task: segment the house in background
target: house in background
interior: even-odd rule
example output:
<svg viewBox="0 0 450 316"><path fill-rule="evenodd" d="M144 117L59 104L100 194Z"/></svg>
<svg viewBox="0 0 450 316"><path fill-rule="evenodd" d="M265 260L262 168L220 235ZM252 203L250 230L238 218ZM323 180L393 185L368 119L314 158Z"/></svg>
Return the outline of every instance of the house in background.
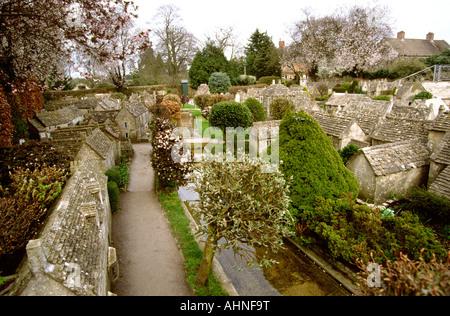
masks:
<svg viewBox="0 0 450 316"><path fill-rule="evenodd" d="M125 102L122 107L116 118L120 130L121 138L125 140L130 139L134 144L142 140L146 139L147 135L149 119L149 112L147 108L143 103L137 102Z"/></svg>
<svg viewBox="0 0 450 316"><path fill-rule="evenodd" d="M30 134L35 135L34 138L43 139L49 137L49 133L55 131L60 128L75 126L79 123L83 121L85 117L83 112L76 107L73 106L54 111L37 113L35 118L29 120Z"/></svg>
<svg viewBox="0 0 450 316"><path fill-rule="evenodd" d="M444 40L434 40L434 33L428 33L425 39L409 39L405 38L405 31L401 31L397 33L397 38L393 38L387 39L392 48L397 52L398 58L427 57L435 55L439 55L447 49L450 49L450 45Z"/></svg>

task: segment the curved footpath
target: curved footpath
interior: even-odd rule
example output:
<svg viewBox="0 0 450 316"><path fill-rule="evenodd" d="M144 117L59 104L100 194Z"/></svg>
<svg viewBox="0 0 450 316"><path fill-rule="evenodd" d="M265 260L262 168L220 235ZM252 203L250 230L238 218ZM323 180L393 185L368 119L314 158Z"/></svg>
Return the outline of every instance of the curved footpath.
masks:
<svg viewBox="0 0 450 316"><path fill-rule="evenodd" d="M112 228L112 239L117 252L119 263L120 277L113 285L112 292L120 296L190 296L194 294L186 281L183 256L175 239L172 234L170 227L154 190L154 175L150 160L151 144L134 144L135 156L130 166L130 182L127 192L121 192L119 201L120 211L113 215Z"/></svg>

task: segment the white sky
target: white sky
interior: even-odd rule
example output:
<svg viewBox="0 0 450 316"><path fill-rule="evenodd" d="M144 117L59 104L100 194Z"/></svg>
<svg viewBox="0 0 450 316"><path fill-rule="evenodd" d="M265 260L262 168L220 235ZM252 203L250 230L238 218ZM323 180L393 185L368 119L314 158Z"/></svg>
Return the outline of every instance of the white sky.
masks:
<svg viewBox="0 0 450 316"><path fill-rule="evenodd" d="M203 40L205 34L213 34L216 28L233 26L239 35L242 46L246 46L251 35L258 27L261 32L266 31L277 46L280 39L285 40L288 44L290 40L286 29L302 18L302 8L309 8L318 15L331 14L339 6L343 4L350 6L354 4L373 4L374 0L347 0L343 1L329 0L242 0L225 0L220 1L204 0L134 0L133 2L139 6L138 12L141 26L152 29L152 20L159 6L166 4L173 4L180 9L179 15L183 18L186 29L198 39ZM434 32L436 41L443 39L450 43L450 0L379 0L375 2L387 6L391 9L393 36L402 30L406 33L406 38L414 38L425 39L427 33Z"/></svg>

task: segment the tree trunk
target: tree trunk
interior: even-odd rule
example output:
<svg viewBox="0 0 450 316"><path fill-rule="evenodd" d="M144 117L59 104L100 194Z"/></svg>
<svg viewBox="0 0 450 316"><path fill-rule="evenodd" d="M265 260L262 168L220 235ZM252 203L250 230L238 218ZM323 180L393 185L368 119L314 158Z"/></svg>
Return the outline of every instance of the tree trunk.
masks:
<svg viewBox="0 0 450 316"><path fill-rule="evenodd" d="M212 264L217 246L217 242L218 241L213 238L208 236L205 246L202 259L198 273L194 281L197 284L205 286L209 276L212 266Z"/></svg>

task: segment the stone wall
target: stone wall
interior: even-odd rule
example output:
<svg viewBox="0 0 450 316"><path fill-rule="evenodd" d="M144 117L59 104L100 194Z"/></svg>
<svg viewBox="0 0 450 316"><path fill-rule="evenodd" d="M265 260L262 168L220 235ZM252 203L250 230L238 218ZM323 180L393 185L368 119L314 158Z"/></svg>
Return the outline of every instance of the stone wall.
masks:
<svg viewBox="0 0 450 316"><path fill-rule="evenodd" d="M80 161L72 171L72 175L52 209L43 229L37 237L29 242L26 255L18 271L18 277L11 295L20 296L103 296L109 295L109 287L111 280L117 277L118 269L114 255L115 251L110 246L111 220L111 212L107 188L107 177L101 172L100 161L85 159Z"/></svg>

